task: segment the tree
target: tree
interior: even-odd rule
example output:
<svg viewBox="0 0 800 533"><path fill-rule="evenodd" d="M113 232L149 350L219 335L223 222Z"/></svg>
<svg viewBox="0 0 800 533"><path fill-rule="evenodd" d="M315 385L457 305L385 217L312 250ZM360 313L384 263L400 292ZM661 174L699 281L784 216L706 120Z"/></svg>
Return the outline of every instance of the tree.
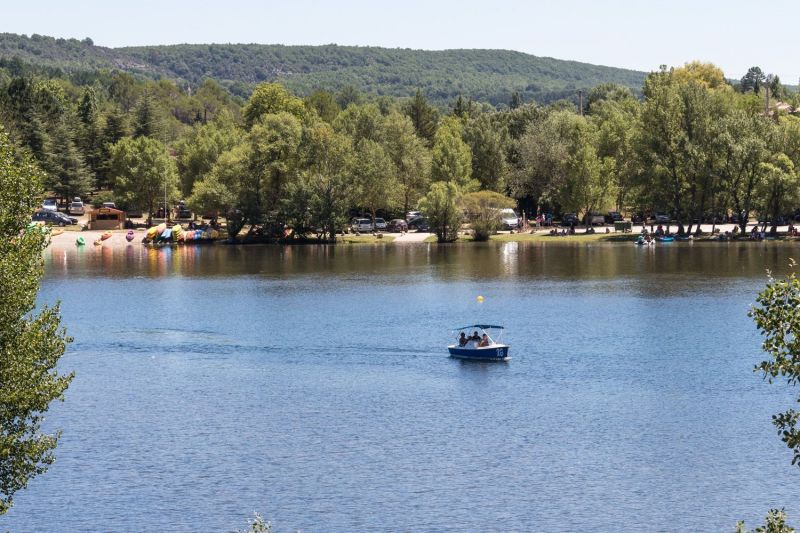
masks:
<svg viewBox="0 0 800 533"><path fill-rule="evenodd" d="M514 200L494 191L480 191L462 195L461 202L473 232L473 239L477 241L485 241L501 227L500 209L516 207L516 203Z"/></svg>
<svg viewBox="0 0 800 533"><path fill-rule="evenodd" d="M298 118L303 118L306 114L306 109L302 100L294 96L285 89L282 85L275 83L262 83L255 88L243 110L243 115L245 122L246 129L251 129L258 121L263 116L269 114L277 114L283 112L293 115Z"/></svg>
<svg viewBox="0 0 800 533"><path fill-rule="evenodd" d="M221 154L236 145L240 139L239 131L234 128L232 124L220 123L213 121L202 125L196 126L176 144L177 164L180 177L182 194L187 195L191 193L194 183L209 173Z"/></svg>
<svg viewBox="0 0 800 533"><path fill-rule="evenodd" d="M25 488L32 478L45 472L52 462L59 435L41 433L41 424L49 405L55 400L61 400L74 374L59 375L56 366L70 339L60 325L59 306L43 307L36 312L36 297L43 272L42 254L46 245L47 238L44 232L27 226L32 212L37 208L40 200L43 175L29 157L15 151L6 135L0 131L0 285L3 289L3 296L0 300L0 410L0 516L12 506L15 493Z"/></svg>
<svg viewBox="0 0 800 533"><path fill-rule="evenodd" d="M346 221L347 210L352 194L350 179L350 171L352 167L353 150L351 140L345 136L337 133L326 123L318 123L310 126L304 136L304 150L305 160L303 164L304 170L302 176L311 192L311 203L312 223L322 230L322 238L335 241L337 231Z"/></svg>
<svg viewBox="0 0 800 533"><path fill-rule="evenodd" d="M112 161L111 166L115 189L115 195L122 207L146 209L150 223L154 209L160 200L174 201L178 197L176 164L166 152L165 146L157 140L147 137L125 138L111 148Z"/></svg>
<svg viewBox="0 0 800 533"><path fill-rule="evenodd" d="M356 194L356 200L358 204L369 209L374 222L378 209L390 209L395 206L398 189L398 185L395 174L395 168L391 159L381 145L374 141L364 139L356 145L354 161L353 175L357 189Z"/></svg>
<svg viewBox="0 0 800 533"><path fill-rule="evenodd" d="M462 193L457 183L439 181L433 183L429 191L420 201L419 207L423 214L427 217L429 225L433 230L439 243L453 242L457 239L462 219L462 211L459 205L459 201Z"/></svg>
<svg viewBox="0 0 800 533"><path fill-rule="evenodd" d="M728 195L738 219L740 231L745 232L749 215L754 207L756 190L763 176L763 163L768 162L769 154L768 144L774 136L774 123L763 116L750 114L738 110L723 119L718 139L721 155L721 163L719 167L722 184Z"/></svg>
<svg viewBox="0 0 800 533"><path fill-rule="evenodd" d="M420 138L416 136L411 120L406 116L394 111L386 118L384 131L385 135L384 144L386 151L394 165L404 214L410 209L427 189L430 177L431 165L431 158L430 153Z"/></svg>
<svg viewBox="0 0 800 533"><path fill-rule="evenodd" d="M101 176L103 160L102 134L99 127L98 118L98 103L95 90L90 87L85 89L78 108L78 115L80 122L80 126L77 138L77 144L83 154L85 164L90 172L95 183L102 182Z"/></svg>
<svg viewBox="0 0 800 533"><path fill-rule="evenodd" d="M786 154L780 153L772 157L770 162L761 163L760 168L763 177L756 187L756 193L760 199L760 211L764 220L764 229L771 220L771 233L777 233L778 220L783 213L784 208L792 202L797 199L800 180L793 163Z"/></svg>
<svg viewBox="0 0 800 533"><path fill-rule="evenodd" d="M431 173L433 181L451 181L461 188L472 188L475 184L471 183L472 173L472 155L469 147L462 139L461 126L458 120L452 117L447 117L442 122L435 135L432 150L432 168Z"/></svg>
<svg viewBox="0 0 800 533"><path fill-rule="evenodd" d="M151 137L159 135L161 133L163 125L157 112L156 107L149 92L146 91L138 102L135 112L133 127L133 137Z"/></svg>
<svg viewBox="0 0 800 533"><path fill-rule="evenodd" d="M47 158L45 164L49 175L45 181L45 186L59 197L69 201L74 196L83 195L90 190L92 180L83 158L76 146L73 130L65 121L59 121L54 130L47 147Z"/></svg>
<svg viewBox="0 0 800 533"><path fill-rule="evenodd" d="M341 110L334 96L328 92L320 90L316 90L305 99L305 103L308 108L313 109L322 120L328 123L332 123Z"/></svg>
<svg viewBox="0 0 800 533"><path fill-rule="evenodd" d="M745 93L749 91L752 91L757 94L759 93L766 79L766 77L762 70L757 66L755 66L750 68L741 80L740 85L741 92Z"/></svg>
<svg viewBox="0 0 800 533"><path fill-rule="evenodd" d="M429 105L422 93L418 88L414 97L407 107L406 113L411 119L418 136L431 144L437 128L438 116L436 109Z"/></svg>
<svg viewBox="0 0 800 533"><path fill-rule="evenodd" d="M507 168L505 157L505 151L504 132L491 119L490 114L483 113L468 121L464 129L464 140L469 147L472 157L472 177L478 180L482 189L488 189L496 191L505 190L505 179Z"/></svg>
<svg viewBox="0 0 800 533"><path fill-rule="evenodd" d="M744 521L738 521L735 533L796 533L796 529L789 526L786 522L787 516L783 509L773 509L769 511L764 525L757 527L754 531L746 530Z"/></svg>
<svg viewBox="0 0 800 533"><path fill-rule="evenodd" d="M352 104L341 112L333 123L334 128L337 132L346 134L351 138L354 144L366 139L373 141L381 141L384 135L383 128L384 118L381 114L379 108L374 104Z"/></svg>
<svg viewBox="0 0 800 533"><path fill-rule="evenodd" d="M257 186L246 192L253 196L259 210L258 219L253 213L249 218L252 223L265 222L277 223L278 204L286 184L297 179L301 155L300 150L302 134L302 126L298 118L287 112L280 112L276 114L267 114L262 116L252 128L248 136L249 149L247 170Z"/></svg>

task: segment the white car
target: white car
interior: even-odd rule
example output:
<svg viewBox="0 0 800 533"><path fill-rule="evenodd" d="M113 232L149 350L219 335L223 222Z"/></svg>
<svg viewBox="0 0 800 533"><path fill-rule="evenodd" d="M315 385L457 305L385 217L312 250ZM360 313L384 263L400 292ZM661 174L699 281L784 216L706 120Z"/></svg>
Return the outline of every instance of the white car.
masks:
<svg viewBox="0 0 800 533"><path fill-rule="evenodd" d="M57 211L57 200L54 198L48 198L43 201L42 208L49 211Z"/></svg>
<svg viewBox="0 0 800 533"><path fill-rule="evenodd" d="M71 215L85 215L85 207L83 203L80 199L75 199L69 205L67 209L67 213Z"/></svg>
<svg viewBox="0 0 800 533"><path fill-rule="evenodd" d="M373 231L373 225L371 220L366 218L353 218L351 222L351 230L355 232L369 232Z"/></svg>
<svg viewBox="0 0 800 533"><path fill-rule="evenodd" d="M386 221L382 218L375 218L375 223L374 225L376 230L380 231L384 231L387 229L387 225Z"/></svg>
<svg viewBox="0 0 800 533"><path fill-rule="evenodd" d="M499 209L499 214L501 225L503 229L519 229L519 218L517 214L513 209L509 208Z"/></svg>

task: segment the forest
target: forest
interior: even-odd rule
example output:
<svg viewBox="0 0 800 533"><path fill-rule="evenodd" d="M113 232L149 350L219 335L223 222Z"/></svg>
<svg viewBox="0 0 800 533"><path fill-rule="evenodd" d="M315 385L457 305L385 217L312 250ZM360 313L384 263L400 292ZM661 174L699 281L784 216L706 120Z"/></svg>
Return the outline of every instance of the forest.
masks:
<svg viewBox="0 0 800 533"><path fill-rule="evenodd" d="M456 50L434 51L329 45L319 46L299 46L236 44L183 45L110 48L95 45L91 39L59 39L39 35L25 36L5 33L0 35L0 58L13 59L78 75L100 69L119 70L141 77L170 79L185 87L197 88L206 78L211 78L235 95L247 98L257 84L267 81L280 83L296 95L304 97L318 89L336 93L350 86L367 95L405 97L419 90L435 106L445 110L458 95L497 106L506 104L515 92L526 101L548 103L564 98L576 98L576 90L586 90L603 83L617 83L639 91L646 73L629 70L535 56L507 50Z"/></svg>
<svg viewBox="0 0 800 533"><path fill-rule="evenodd" d="M268 237L291 227L294 235L314 234L332 240L356 211L390 218L420 207L441 241L450 241L465 212L479 221L483 211L510 198L530 216L542 211L584 213L614 209L629 214L644 212L668 212L685 232L698 231L697 222L712 216L736 216L744 228L748 215L776 224L800 205L800 121L797 94L755 66L732 84L715 65L696 62L673 68L662 67L646 76L640 95L619 84L601 84L586 92L581 109L567 99L543 105L514 94L500 107L458 96L444 110L431 104L419 88L403 98L366 94L348 86L334 93L318 89L303 97L277 83L263 82L245 99L233 95L213 79L205 79L194 91L173 80L138 78L126 72L102 69L76 76L15 60L0 62L0 123L16 144L30 152L47 175L46 189L62 199L94 193L94 198L113 199L121 208L153 213L167 192L170 203L184 198L195 213L224 213L232 236L246 226Z"/></svg>

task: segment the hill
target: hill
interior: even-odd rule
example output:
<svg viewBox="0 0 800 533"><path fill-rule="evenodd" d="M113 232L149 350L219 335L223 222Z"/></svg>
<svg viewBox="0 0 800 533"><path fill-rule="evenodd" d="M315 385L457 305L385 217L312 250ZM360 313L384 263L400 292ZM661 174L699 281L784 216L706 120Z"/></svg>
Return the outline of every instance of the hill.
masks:
<svg viewBox="0 0 800 533"><path fill-rule="evenodd" d="M640 91L645 76L643 72L535 56L507 50L456 50L434 51L329 45L321 46L297 46L241 44L182 45L111 48L95 46L90 39L59 39L38 35L26 36L0 33L0 57L7 60L15 58L38 65L57 68L68 72L101 68L118 69L145 76L174 78L196 85L205 77L214 78L235 93L246 97L254 84L263 81L279 81L298 94L307 94L316 89L337 91L349 85L371 95L411 96L419 87L431 101L440 105L449 104L459 95L493 104L508 103L515 90L527 101L546 103L562 98L574 98L577 89L587 89L602 83L614 82Z"/></svg>

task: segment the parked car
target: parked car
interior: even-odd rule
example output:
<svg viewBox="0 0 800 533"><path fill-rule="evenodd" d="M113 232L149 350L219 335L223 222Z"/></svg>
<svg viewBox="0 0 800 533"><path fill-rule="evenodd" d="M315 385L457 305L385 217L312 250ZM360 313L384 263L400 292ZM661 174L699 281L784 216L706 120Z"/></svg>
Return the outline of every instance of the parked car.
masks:
<svg viewBox="0 0 800 533"><path fill-rule="evenodd" d="M499 209L499 216L501 223L501 229L512 230L519 228L519 218L517 214L513 209L509 208Z"/></svg>
<svg viewBox="0 0 800 533"><path fill-rule="evenodd" d="M42 209L33 214L32 219L33 222L43 222L48 225L56 225L62 227L68 225L77 224L77 219L71 218L65 214L59 212L46 209Z"/></svg>
<svg viewBox="0 0 800 533"><path fill-rule="evenodd" d="M57 211L58 209L57 200L54 198L48 198L43 201L42 208L43 209L51 211Z"/></svg>
<svg viewBox="0 0 800 533"><path fill-rule="evenodd" d="M611 224L615 222L617 222L624 221L624 217L620 213L615 211L610 211L605 217L606 223Z"/></svg>
<svg viewBox="0 0 800 533"><path fill-rule="evenodd" d="M667 223L665 224L669 224L671 221L671 217L667 213L661 212L657 212L655 215L654 219L655 223L662 224Z"/></svg>
<svg viewBox="0 0 800 533"><path fill-rule="evenodd" d="M647 215L641 212L637 212L639 213L634 213L631 218L631 221L636 224L645 223L646 223L647 219Z"/></svg>
<svg viewBox="0 0 800 533"><path fill-rule="evenodd" d="M579 219L575 213L567 213L562 215L561 220L561 225L566 226L579 225Z"/></svg>
<svg viewBox="0 0 800 533"><path fill-rule="evenodd" d="M191 211L186 207L184 202L182 201L175 207L175 219L191 219L192 215Z"/></svg>
<svg viewBox="0 0 800 533"><path fill-rule="evenodd" d="M369 232L373 231L373 225L371 220L366 218L353 218L351 222L351 230L355 232Z"/></svg>
<svg viewBox="0 0 800 533"><path fill-rule="evenodd" d="M590 225L604 225L606 222L604 216L598 212L591 212L584 217L584 223Z"/></svg>
<svg viewBox="0 0 800 533"><path fill-rule="evenodd" d="M71 215L85 215L85 207L83 203L79 198L74 198L67 208L67 213Z"/></svg>
<svg viewBox="0 0 800 533"><path fill-rule="evenodd" d="M117 209L115 202L103 202L101 206L103 208Z"/></svg>
<svg viewBox="0 0 800 533"><path fill-rule="evenodd" d="M427 232L429 229L428 221L425 217L419 216L408 221L408 226L409 230L415 229L419 232Z"/></svg>
<svg viewBox="0 0 800 533"><path fill-rule="evenodd" d="M387 232L404 232L408 231L408 224L405 220L401 219L392 219L387 225Z"/></svg>
<svg viewBox="0 0 800 533"><path fill-rule="evenodd" d="M386 221L382 218L376 217L375 220L374 224L374 228L379 231L384 231L387 229L387 225Z"/></svg>
<svg viewBox="0 0 800 533"><path fill-rule="evenodd" d="M406 221L409 221L415 218L421 217L423 214L419 211L408 211L405 216Z"/></svg>

